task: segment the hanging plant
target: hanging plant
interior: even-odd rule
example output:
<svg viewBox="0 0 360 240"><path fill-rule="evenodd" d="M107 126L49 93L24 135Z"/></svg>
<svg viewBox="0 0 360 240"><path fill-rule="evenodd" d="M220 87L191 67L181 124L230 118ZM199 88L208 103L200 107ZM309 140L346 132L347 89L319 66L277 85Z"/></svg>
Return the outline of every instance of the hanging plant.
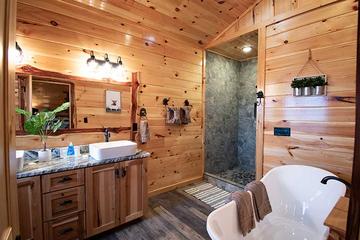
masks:
<svg viewBox="0 0 360 240"><path fill-rule="evenodd" d="M312 82L312 86L315 87L319 86L323 86L327 85L327 84L326 80L325 75L323 75L319 76L313 77Z"/></svg>
<svg viewBox="0 0 360 240"><path fill-rule="evenodd" d="M326 76L327 75L318 75L316 76L298 77L294 78L291 84L291 86L294 90L293 91L293 95L296 96L303 96L320 95L324 95L325 93L325 86L327 85Z"/></svg>

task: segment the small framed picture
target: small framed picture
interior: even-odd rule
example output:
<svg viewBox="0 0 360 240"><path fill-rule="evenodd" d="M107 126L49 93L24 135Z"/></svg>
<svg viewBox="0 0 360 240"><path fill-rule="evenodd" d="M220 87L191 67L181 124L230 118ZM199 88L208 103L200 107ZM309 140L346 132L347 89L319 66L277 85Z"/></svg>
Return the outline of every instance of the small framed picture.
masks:
<svg viewBox="0 0 360 240"><path fill-rule="evenodd" d="M121 92L116 91L106 90L106 112L116 112L120 113L121 111Z"/></svg>

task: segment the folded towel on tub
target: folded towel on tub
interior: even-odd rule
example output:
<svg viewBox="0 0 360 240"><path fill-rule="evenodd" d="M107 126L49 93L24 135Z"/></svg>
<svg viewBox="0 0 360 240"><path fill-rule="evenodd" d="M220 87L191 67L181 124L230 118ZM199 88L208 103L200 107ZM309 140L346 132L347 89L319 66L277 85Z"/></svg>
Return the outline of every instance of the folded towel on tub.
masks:
<svg viewBox="0 0 360 240"><path fill-rule="evenodd" d="M246 185L244 189L245 191L249 191L252 193L253 197L253 201L255 216L257 221L263 220L264 217L268 214L272 212L271 204L270 203L266 188L264 184L260 181L253 181Z"/></svg>
<svg viewBox="0 0 360 240"><path fill-rule="evenodd" d="M236 204L237 208L238 219L240 232L245 236L247 234L253 229L255 228L255 224L254 215L251 199L251 195L247 192L243 191L239 191L231 193L229 200L234 200Z"/></svg>

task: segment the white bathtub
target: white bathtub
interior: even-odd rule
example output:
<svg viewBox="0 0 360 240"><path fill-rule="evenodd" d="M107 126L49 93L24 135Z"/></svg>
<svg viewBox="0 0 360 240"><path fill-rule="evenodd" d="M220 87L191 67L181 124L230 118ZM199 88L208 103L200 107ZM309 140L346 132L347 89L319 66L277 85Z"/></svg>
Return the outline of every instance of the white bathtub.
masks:
<svg viewBox="0 0 360 240"><path fill-rule="evenodd" d="M319 240L327 240L328 228L323 225L325 219L338 200L340 196L344 196L346 189L345 185L336 181L328 181L327 185L321 184L320 182L322 178L333 174L327 171L313 167L297 165L289 165L275 168L268 172L261 180L266 186L273 211L268 215L260 223L256 223L256 228L244 237L239 231L237 213L235 202L233 201L214 211L208 216L207 223L207 230L210 236L214 240Z"/></svg>

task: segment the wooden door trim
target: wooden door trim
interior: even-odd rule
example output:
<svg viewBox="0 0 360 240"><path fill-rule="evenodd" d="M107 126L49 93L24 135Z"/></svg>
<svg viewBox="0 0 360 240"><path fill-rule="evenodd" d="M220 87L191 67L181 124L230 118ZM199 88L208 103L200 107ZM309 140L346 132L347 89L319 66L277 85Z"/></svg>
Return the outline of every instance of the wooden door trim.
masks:
<svg viewBox="0 0 360 240"><path fill-rule="evenodd" d="M360 28L358 27L357 52L356 80L356 117L355 136L354 155L353 162L352 181L352 185L349 210L347 222L346 240L359 240L360 224L360 43L359 39L360 33ZM360 16L358 13L358 26L359 26L360 22Z"/></svg>
<svg viewBox="0 0 360 240"><path fill-rule="evenodd" d="M0 231L1 237L12 239L19 234L19 225L18 210L17 195L16 172L16 161L10 161L16 159L15 150L16 152L15 133L15 114L14 107L15 99L14 90L15 68L15 45L16 23L16 10L17 0L0 0L0 21L2 36L1 35L0 46L3 50L0 56L0 97L2 98L0 101L0 126L3 131L0 136L0 159L2 167L1 172L5 181L1 184L4 184L1 194L5 194L6 200L0 204L0 211L7 212L1 215L3 219L0 221L9 225Z"/></svg>
<svg viewBox="0 0 360 240"><path fill-rule="evenodd" d="M263 177L263 168L264 146L264 127L265 105L265 98L263 99L258 99L259 103L262 103L257 106L256 123L256 179L259 180ZM266 27L262 27L258 29L258 50L257 73L257 91L261 91L265 94L265 78L266 66L265 62L266 46Z"/></svg>
<svg viewBox="0 0 360 240"><path fill-rule="evenodd" d="M133 141L135 141L137 130L138 129L134 129L134 124L137 123L137 118L138 98L138 91L140 84L140 73L138 72L133 72L132 74L131 93L131 114L130 118L131 126L130 139Z"/></svg>

